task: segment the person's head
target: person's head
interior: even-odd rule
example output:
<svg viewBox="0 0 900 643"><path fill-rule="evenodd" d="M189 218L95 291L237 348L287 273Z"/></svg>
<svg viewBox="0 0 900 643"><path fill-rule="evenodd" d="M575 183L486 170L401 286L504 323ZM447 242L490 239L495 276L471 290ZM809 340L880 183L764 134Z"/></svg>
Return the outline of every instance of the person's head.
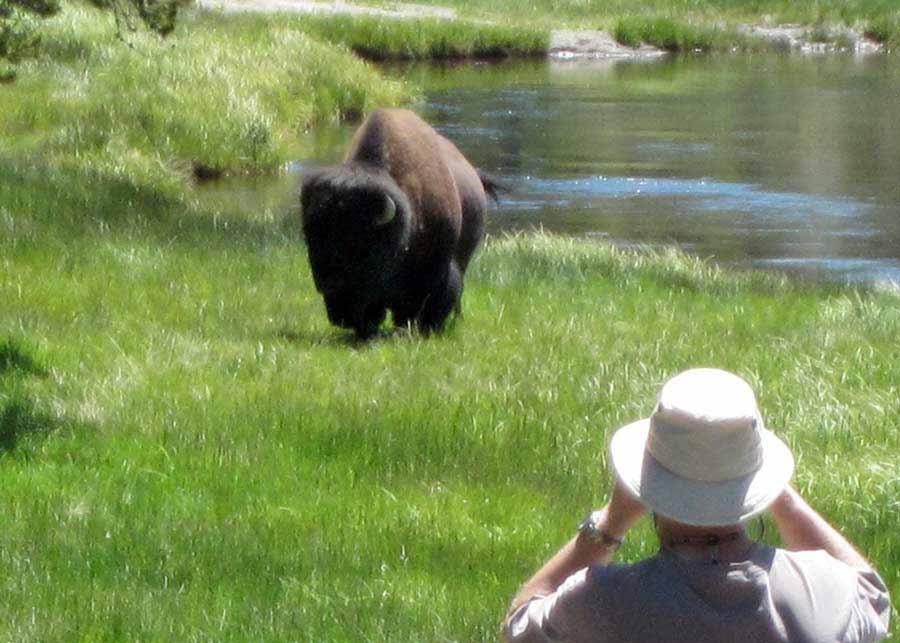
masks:
<svg viewBox="0 0 900 643"><path fill-rule="evenodd" d="M663 386L658 403L651 417L630 424L616 431L610 446L611 461L621 482L655 514L669 524L711 528L737 525L759 515L780 495L792 475L794 463L789 447L764 426L753 391L743 379L726 371L705 368L688 370L672 378Z"/></svg>

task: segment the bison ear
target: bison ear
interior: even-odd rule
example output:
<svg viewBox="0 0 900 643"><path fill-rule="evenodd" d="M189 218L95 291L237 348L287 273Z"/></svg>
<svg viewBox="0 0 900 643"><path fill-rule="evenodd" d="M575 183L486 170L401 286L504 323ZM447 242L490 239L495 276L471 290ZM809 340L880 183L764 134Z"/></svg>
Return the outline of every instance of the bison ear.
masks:
<svg viewBox="0 0 900 643"><path fill-rule="evenodd" d="M394 220L396 216L396 204L390 196L385 196L385 204L383 209L375 221L375 225L379 227L387 224Z"/></svg>

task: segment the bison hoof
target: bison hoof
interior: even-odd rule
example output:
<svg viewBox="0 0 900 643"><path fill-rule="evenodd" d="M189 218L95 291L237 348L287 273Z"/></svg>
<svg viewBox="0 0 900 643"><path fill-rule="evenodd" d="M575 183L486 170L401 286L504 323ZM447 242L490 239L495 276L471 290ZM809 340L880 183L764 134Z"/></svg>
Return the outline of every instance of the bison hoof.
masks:
<svg viewBox="0 0 900 643"><path fill-rule="evenodd" d="M368 339L375 335L386 317L386 309L379 306L374 306L366 309L362 317L362 321L354 326L355 334L361 339Z"/></svg>

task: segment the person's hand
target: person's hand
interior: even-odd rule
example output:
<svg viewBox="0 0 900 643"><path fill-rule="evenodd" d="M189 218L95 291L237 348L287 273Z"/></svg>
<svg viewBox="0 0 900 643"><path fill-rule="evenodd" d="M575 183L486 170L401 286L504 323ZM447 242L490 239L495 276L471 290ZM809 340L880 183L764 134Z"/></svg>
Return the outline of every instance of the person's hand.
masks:
<svg viewBox="0 0 900 643"><path fill-rule="evenodd" d="M622 538L626 533L647 511L645 506L615 477L611 498L606 508L606 528L609 534L617 538Z"/></svg>

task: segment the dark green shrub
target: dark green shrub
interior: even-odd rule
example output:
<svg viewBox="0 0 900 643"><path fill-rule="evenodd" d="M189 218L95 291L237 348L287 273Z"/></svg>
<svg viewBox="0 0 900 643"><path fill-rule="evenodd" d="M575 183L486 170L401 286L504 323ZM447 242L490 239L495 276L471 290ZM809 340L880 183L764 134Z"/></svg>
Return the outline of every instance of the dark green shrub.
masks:
<svg viewBox="0 0 900 643"><path fill-rule="evenodd" d="M125 31L132 32L136 30L138 21L162 36L166 36L174 30L176 24L178 8L191 4L192 0L89 0L93 5L99 8L111 10L115 13L116 21L120 36L123 36Z"/></svg>
<svg viewBox="0 0 900 643"><path fill-rule="evenodd" d="M53 15L59 12L61 8L61 0L9 0L10 4L17 6L32 13L37 14L44 17Z"/></svg>
<svg viewBox="0 0 900 643"><path fill-rule="evenodd" d="M616 24L613 35L616 41L623 45L638 48L643 42L641 32L641 25L637 19L633 18L623 18Z"/></svg>
<svg viewBox="0 0 900 643"><path fill-rule="evenodd" d="M900 18L893 18L885 16L870 21L866 27L864 34L866 37L889 46L900 44Z"/></svg>
<svg viewBox="0 0 900 643"><path fill-rule="evenodd" d="M40 41L35 18L21 9L13 6L5 0L0 0L0 82L9 82L15 78L15 64L24 58L34 53Z"/></svg>

